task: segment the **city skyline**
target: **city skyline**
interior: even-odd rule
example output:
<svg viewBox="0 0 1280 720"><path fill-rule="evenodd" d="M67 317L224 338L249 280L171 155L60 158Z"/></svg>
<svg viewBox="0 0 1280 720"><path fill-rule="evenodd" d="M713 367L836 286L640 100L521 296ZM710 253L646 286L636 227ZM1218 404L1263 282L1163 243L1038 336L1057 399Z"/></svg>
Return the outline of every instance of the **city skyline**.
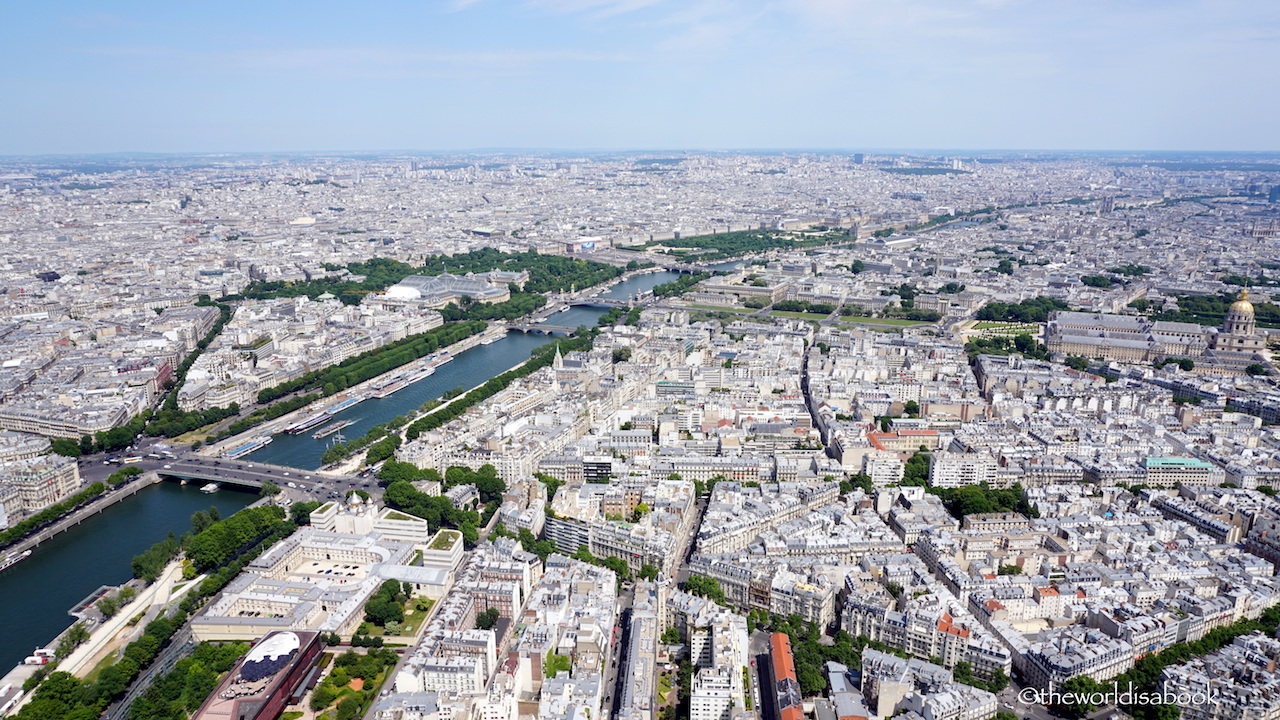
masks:
<svg viewBox="0 0 1280 720"><path fill-rule="evenodd" d="M307 13L235 3L211 9L124 3L104 14L83 3L57 7L15 6L4 10L2 59L13 71L0 79L10 110L0 121L0 154L283 152L416 149L442 151L505 148L631 150L671 149L892 148L1230 151L1275 150L1266 122L1277 102L1260 90L1276 57L1280 10L1258 2L1080 3L1058 8L1011 0L948 3L920 0L889 5L808 0L788 3L667 2L662 0L479 0L352 9L333 4L308 7Z"/></svg>

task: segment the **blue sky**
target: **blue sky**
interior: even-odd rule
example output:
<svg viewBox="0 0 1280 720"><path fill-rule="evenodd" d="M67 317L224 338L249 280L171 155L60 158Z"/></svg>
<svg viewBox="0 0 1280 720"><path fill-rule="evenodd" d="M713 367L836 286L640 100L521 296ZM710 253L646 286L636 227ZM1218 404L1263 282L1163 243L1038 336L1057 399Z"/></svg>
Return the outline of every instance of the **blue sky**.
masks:
<svg viewBox="0 0 1280 720"><path fill-rule="evenodd" d="M1279 150L1280 0L454 0L192 2L61 2L6 2L0 11L0 154L139 151L182 152L512 148L615 149L708 148L966 148Z"/></svg>

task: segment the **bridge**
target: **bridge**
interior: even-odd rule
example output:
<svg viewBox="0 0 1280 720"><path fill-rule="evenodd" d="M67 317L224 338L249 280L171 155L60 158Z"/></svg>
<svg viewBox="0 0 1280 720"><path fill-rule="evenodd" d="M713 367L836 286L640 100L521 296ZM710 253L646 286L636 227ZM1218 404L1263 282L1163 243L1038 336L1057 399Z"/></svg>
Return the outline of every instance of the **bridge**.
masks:
<svg viewBox="0 0 1280 720"><path fill-rule="evenodd" d="M640 263L650 263L665 270L681 273L689 273L710 272L710 269L703 266L687 262L683 262L670 256L665 256L661 253L639 252L614 248L607 252L608 256L615 258L621 263L633 261Z"/></svg>
<svg viewBox="0 0 1280 720"><path fill-rule="evenodd" d="M261 488L264 481L269 481L280 487L292 482L305 488L331 486L335 489L347 487L357 482L355 476L321 475L316 472L287 467L216 458L189 457L171 460L162 464L158 461L150 468L163 477L228 484L252 488Z"/></svg>
<svg viewBox="0 0 1280 720"><path fill-rule="evenodd" d="M653 262L657 266L669 271L686 274L693 274L707 272L715 272L706 267L698 265L658 259L651 255L649 262Z"/></svg>
<svg viewBox="0 0 1280 720"><path fill-rule="evenodd" d="M610 298L594 297L584 298L585 299L567 301L566 305L596 308L609 308L628 307L630 301Z"/></svg>
<svg viewBox="0 0 1280 720"><path fill-rule="evenodd" d="M577 326L572 327L565 325L560 325L548 323L508 323L504 325L508 331L522 332L530 334L550 334L559 333L571 335L578 330Z"/></svg>

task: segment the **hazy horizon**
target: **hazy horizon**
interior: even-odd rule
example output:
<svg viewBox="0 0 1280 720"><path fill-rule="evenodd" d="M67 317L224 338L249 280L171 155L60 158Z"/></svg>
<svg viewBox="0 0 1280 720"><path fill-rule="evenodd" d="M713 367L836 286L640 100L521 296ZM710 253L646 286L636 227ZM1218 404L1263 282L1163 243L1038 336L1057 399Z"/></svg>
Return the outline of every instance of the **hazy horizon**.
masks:
<svg viewBox="0 0 1280 720"><path fill-rule="evenodd" d="M1059 5L1020 0L476 0L352 5L331 1L292 6L235 1L211 7L123 0L108 7L75 0L59 4L10 4L0 10L0 91L7 109L0 117L0 156L148 153L360 152L322 148L432 148L431 152L476 152L491 148L618 152L702 148L749 149L1002 148L1043 148L1058 152L1268 152L1279 148L1271 126L1280 104L1272 89L1280 47L1280 5L1252 0L1083 0Z"/></svg>

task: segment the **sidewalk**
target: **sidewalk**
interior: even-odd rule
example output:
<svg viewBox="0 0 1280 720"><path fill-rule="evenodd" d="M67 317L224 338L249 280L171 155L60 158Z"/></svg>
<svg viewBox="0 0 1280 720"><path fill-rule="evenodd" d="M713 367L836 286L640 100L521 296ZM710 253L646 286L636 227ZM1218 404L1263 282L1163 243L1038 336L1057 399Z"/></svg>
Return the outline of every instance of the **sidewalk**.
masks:
<svg viewBox="0 0 1280 720"><path fill-rule="evenodd" d="M160 610L171 601L171 587L181 579L181 564L175 560L170 562L157 580L134 598L130 603L93 631L90 637L59 664L59 670L68 672L81 678L90 671L105 657L126 642L127 637L144 629L146 624ZM147 613L135 626L128 626L128 621L140 613ZM189 583L183 592L193 586Z"/></svg>

